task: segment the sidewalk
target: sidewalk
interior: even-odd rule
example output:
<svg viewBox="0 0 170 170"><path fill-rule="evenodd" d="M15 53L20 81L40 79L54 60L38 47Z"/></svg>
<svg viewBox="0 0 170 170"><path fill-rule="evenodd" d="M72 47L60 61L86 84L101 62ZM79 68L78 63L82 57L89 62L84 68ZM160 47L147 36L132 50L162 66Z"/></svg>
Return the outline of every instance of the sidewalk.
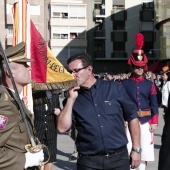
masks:
<svg viewBox="0 0 170 170"><path fill-rule="evenodd" d="M72 139L66 134L58 134L57 143L57 161L53 167L53 170L76 170L76 161L69 161L70 156L72 153L74 149L74 143ZM153 162L149 162L147 167L146 170L157 170L158 160L159 151L161 142L161 137L164 124L164 121L162 117L163 110L161 107L159 110L160 115L159 118L159 125L156 131L155 132L155 161Z"/></svg>

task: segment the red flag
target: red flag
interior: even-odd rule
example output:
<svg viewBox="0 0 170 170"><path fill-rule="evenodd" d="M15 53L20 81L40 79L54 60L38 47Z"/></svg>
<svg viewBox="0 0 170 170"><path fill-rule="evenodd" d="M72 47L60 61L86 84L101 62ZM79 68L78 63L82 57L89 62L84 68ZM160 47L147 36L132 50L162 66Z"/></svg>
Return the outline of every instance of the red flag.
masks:
<svg viewBox="0 0 170 170"><path fill-rule="evenodd" d="M14 32L13 41L13 45L15 45L22 41L26 42L26 51L27 55L25 55L29 58L31 58L35 61L31 63L32 72L31 70L31 76L33 80L32 87L33 88L37 90L46 90L59 89L68 88L77 85L76 81L71 74L67 72L67 71L63 66L57 59L49 48L39 32L36 28L32 21L30 20L29 9L29 5L26 0L19 0L19 2L15 3L14 2L13 13L14 23L13 28ZM28 93L28 87L25 91L26 97Z"/></svg>

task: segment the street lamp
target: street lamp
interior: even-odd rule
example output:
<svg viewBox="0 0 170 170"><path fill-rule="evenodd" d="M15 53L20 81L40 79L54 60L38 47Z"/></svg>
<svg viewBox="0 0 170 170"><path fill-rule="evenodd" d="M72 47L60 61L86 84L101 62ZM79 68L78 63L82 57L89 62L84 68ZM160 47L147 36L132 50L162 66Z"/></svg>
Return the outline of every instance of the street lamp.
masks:
<svg viewBox="0 0 170 170"><path fill-rule="evenodd" d="M160 51L162 49L150 49L149 54L152 54L152 51L156 51L159 50Z"/></svg>

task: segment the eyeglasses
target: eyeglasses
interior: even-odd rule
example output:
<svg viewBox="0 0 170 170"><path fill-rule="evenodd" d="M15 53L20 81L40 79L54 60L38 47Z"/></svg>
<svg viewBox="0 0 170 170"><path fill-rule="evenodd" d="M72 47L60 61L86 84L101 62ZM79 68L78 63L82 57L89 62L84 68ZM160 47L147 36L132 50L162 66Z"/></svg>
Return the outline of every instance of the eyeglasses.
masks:
<svg viewBox="0 0 170 170"><path fill-rule="evenodd" d="M82 68L78 68L73 70L68 70L68 71L70 74L77 73L82 70L87 68L89 66L86 66Z"/></svg>

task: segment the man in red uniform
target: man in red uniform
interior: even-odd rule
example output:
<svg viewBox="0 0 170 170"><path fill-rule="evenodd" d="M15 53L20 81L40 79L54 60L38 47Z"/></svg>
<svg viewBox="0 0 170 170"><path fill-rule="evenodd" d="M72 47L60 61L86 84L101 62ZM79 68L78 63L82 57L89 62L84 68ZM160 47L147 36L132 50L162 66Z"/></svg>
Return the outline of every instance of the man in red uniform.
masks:
<svg viewBox="0 0 170 170"><path fill-rule="evenodd" d="M154 137L153 133L155 130L158 123L158 111L157 94L155 86L151 81L147 80L144 76L144 71L147 70L147 62L148 62L147 58L142 49L144 39L143 35L140 33L136 35L136 44L138 49L137 50L133 50L128 62L132 69L132 74L130 78L123 81L122 83L126 91L131 99L135 104L136 108L136 110L138 113L140 122L141 134L141 146L142 150L141 159L142 160L140 166L139 165L139 170L145 170L147 160L148 161L154 161ZM129 151L131 150L130 141L130 137L128 147ZM128 133L127 131L127 136L129 136Z"/></svg>

